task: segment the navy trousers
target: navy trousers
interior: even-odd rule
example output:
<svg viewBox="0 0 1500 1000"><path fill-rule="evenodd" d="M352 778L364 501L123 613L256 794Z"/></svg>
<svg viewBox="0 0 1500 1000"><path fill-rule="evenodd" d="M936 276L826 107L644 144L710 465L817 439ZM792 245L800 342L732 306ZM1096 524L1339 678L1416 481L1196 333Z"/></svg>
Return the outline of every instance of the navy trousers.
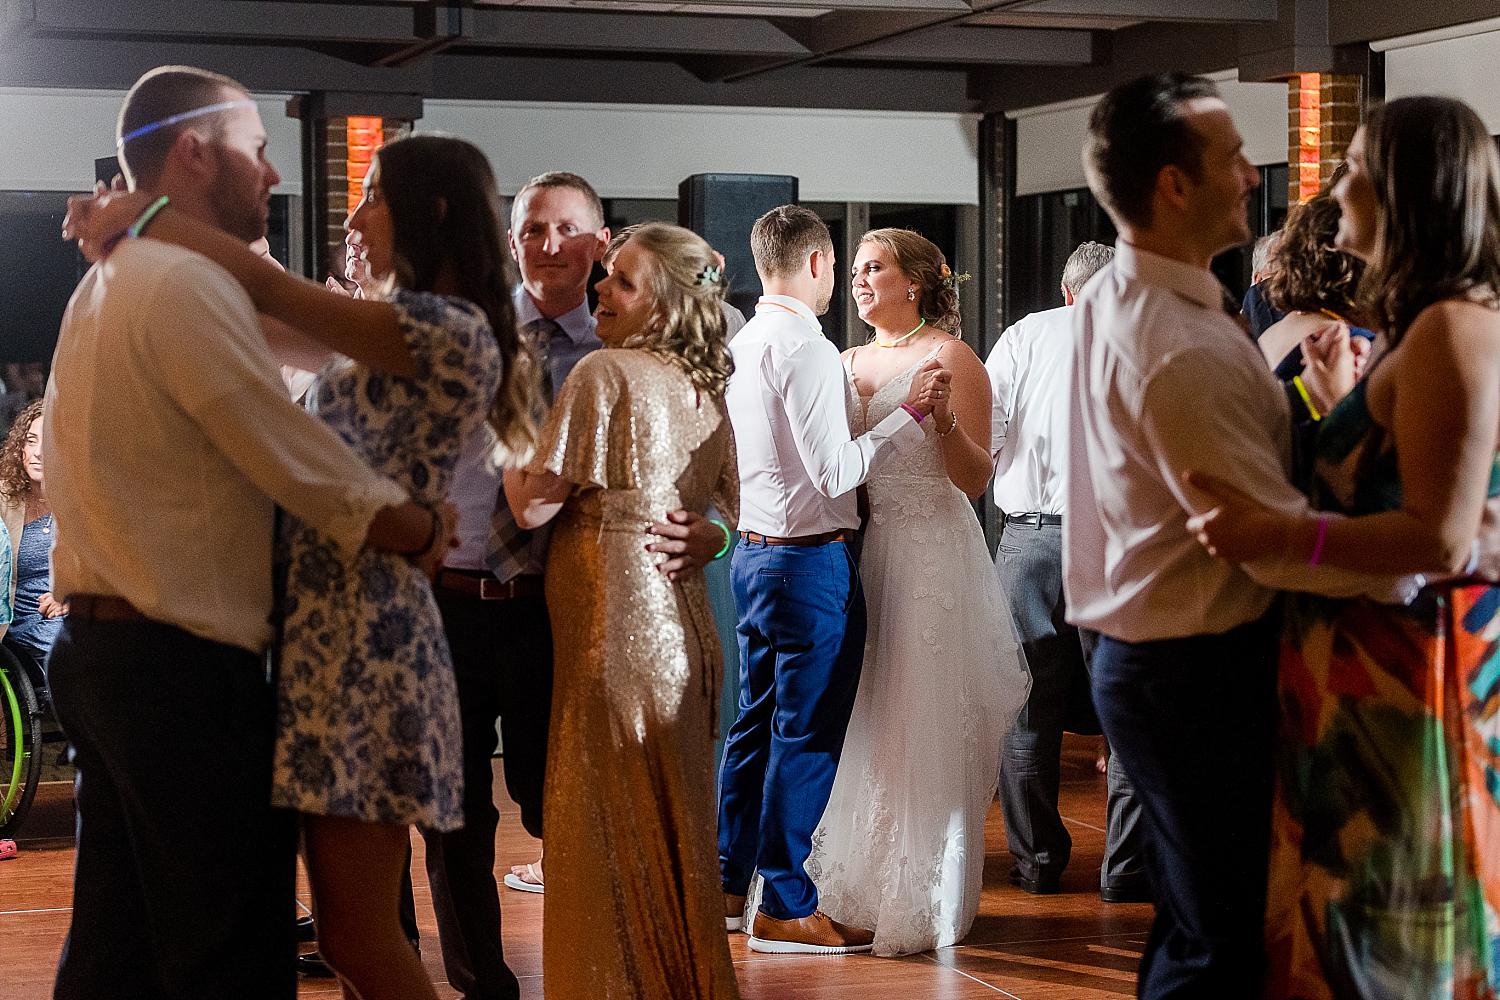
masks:
<svg viewBox="0 0 1500 1000"><path fill-rule="evenodd" d="M296 994L294 963L295 813L270 806L275 700L262 657L155 622L98 622L70 615L51 654L49 669L55 708L69 740L76 768L77 844L73 914L54 988L56 1000L279 1000Z"/></svg>
<svg viewBox="0 0 1500 1000"><path fill-rule="evenodd" d="M719 844L722 884L726 892L744 895L757 868L764 880L760 909L778 920L809 916L817 907L817 890L803 867L811 851L811 837L828 802L858 684L866 629L864 600L852 552L843 541L820 546L771 546L741 541L733 554L732 583L739 618L740 686L737 717L727 734L720 778Z"/></svg>
<svg viewBox="0 0 1500 1000"><path fill-rule="evenodd" d="M1144 814L1146 861L1157 912L1138 975L1139 998L1259 998L1265 971L1263 935L1274 761L1278 616L1270 616L1224 633L1133 644L1101 636L1092 661L1092 685L1098 715L1113 751L1131 781Z"/></svg>

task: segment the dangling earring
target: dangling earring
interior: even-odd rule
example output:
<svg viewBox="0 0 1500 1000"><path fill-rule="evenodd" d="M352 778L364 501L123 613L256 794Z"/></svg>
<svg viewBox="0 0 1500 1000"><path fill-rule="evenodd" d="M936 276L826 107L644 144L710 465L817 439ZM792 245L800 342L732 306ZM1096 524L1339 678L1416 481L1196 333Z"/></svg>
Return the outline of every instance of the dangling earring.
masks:
<svg viewBox="0 0 1500 1000"><path fill-rule="evenodd" d="M913 288L908 288L907 296L906 297L908 301L916 301L916 296L915 292Z"/></svg>

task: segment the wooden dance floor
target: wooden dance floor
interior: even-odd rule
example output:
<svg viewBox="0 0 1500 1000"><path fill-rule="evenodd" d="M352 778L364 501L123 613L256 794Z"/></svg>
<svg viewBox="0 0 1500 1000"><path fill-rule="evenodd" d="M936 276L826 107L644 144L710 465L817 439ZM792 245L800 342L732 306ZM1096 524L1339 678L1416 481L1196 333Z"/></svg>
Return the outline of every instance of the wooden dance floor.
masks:
<svg viewBox="0 0 1500 1000"><path fill-rule="evenodd" d="M1104 825L1104 779L1094 770L1094 740L1069 738L1064 754L1062 808L1074 841L1073 858L1059 895L1035 898L1007 884L1009 862L998 806L988 821L984 894L980 914L968 938L959 946L897 960L861 956L840 958L765 956L748 952L744 935L731 935L731 948L744 1000L870 1000L877 997L931 1000L1082 1000L1134 996L1135 970L1152 915L1149 905L1101 904L1097 891ZM0 1000L44 1000L50 996L52 971L69 920L73 855L67 832L72 817L66 784L45 786L25 832L38 839L21 840L19 857L0 864ZM544 996L541 972L542 897L502 889L506 955L521 981L523 998L538 1000ZM418 837L413 870L424 960L442 998L457 997L444 980ZM515 810L507 801L497 841L500 868L536 857L536 843L520 829ZM299 998L337 997L340 993L330 980L303 980Z"/></svg>

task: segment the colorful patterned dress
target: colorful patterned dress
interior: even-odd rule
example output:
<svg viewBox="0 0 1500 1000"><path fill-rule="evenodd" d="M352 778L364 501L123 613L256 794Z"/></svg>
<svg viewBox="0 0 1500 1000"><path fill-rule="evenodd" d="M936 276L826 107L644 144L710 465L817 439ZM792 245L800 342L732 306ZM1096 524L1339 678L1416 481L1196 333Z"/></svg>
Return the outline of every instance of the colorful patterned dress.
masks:
<svg viewBox="0 0 1500 1000"><path fill-rule="evenodd" d="M404 556L370 549L345 552L315 528L294 522L290 529L285 622L278 682L278 720L272 804L310 813L394 824L419 824L445 832L462 826L462 767L457 696L450 655L428 579ZM339 356L319 374L317 413L364 462L408 490L412 498L432 504L446 500L461 442L485 419L503 374L499 349L484 312L464 299L398 290L391 300L417 371L410 377L381 372Z"/></svg>
<svg viewBox="0 0 1500 1000"><path fill-rule="evenodd" d="M1281 729L1267 915L1268 995L1277 998L1376 998L1486 1000L1500 997L1500 649L1500 586L1431 586L1405 608L1303 595L1290 600L1279 675ZM1317 439L1317 506L1357 516L1395 509L1402 503L1395 451L1368 413L1363 382L1325 420ZM1500 493L1499 467L1491 478L1491 496Z"/></svg>

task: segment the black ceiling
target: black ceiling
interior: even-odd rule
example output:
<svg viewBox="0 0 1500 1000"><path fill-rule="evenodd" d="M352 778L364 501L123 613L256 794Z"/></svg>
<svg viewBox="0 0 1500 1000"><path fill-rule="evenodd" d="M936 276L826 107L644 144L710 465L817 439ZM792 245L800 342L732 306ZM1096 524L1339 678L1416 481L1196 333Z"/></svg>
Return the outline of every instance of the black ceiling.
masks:
<svg viewBox="0 0 1500 1000"><path fill-rule="evenodd" d="M164 62L189 62L222 70L261 90L344 90L500 99L1001 110L1096 92L1126 74L1173 66L1200 71L1253 66L1255 79L1300 70L1359 67L1363 0L706 0L667 2L566 0L0 0L0 85L124 87L142 70ZM1381 0L1379 28L1389 35L1487 17L1493 4L1479 0Z"/></svg>

